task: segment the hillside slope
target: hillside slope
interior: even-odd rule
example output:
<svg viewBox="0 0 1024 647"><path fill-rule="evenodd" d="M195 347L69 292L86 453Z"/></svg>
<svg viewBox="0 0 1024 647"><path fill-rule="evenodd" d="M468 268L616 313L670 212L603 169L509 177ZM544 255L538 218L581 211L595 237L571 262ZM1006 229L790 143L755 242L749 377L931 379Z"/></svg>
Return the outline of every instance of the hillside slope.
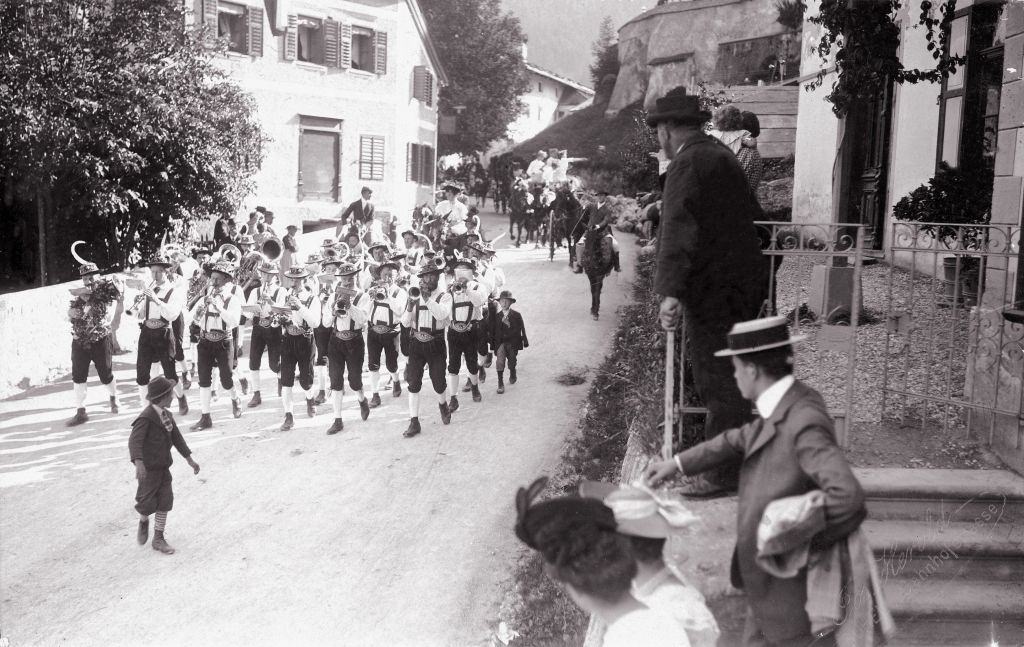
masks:
<svg viewBox="0 0 1024 647"><path fill-rule="evenodd" d="M570 157L594 157L599 145L605 145L609 159L618 162L626 148L634 130L634 114L640 107L639 102L622 110L615 116L609 119L605 117L606 103L590 106L569 115L542 131L532 138L521 143L512 150L514 156L530 160L539 149L557 148L568 151Z"/></svg>

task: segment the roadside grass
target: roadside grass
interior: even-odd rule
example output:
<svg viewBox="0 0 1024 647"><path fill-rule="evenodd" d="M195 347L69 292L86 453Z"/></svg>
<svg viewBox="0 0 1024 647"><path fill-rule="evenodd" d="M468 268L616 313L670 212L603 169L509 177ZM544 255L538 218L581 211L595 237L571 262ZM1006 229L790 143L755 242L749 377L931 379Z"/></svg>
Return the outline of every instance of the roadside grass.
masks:
<svg viewBox="0 0 1024 647"><path fill-rule="evenodd" d="M660 393L646 393L639 386L660 384L658 377L662 369L663 343L656 327L657 303L652 291L654 265L652 257L639 257L637 261L632 303L622 308L612 350L599 367L590 372L590 388L578 428L567 438L557 473L550 478L546 497L575 493L581 480L618 481L630 427L641 415L646 425L661 397ZM544 572L543 561L538 554L524 547L514 568L512 580L502 603L498 619L508 630L518 634L511 642L517 646L582 645L589 619ZM563 384L584 378L585 370L569 365L557 381ZM492 645L508 644L502 639L496 633L492 638Z"/></svg>

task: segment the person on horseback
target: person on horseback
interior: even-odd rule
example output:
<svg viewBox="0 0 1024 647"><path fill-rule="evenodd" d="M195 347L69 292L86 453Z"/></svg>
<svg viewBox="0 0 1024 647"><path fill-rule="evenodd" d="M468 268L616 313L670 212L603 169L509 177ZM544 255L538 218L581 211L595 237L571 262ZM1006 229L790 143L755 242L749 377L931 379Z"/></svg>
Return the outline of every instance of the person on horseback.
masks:
<svg viewBox="0 0 1024 647"><path fill-rule="evenodd" d="M599 317L600 301L604 278L614 269L620 271L616 241L609 231L612 217L610 206L606 203L608 192L603 190L597 192L597 202L586 207L583 217L588 222L582 257L580 263L590 282L591 294L591 316L596 321Z"/></svg>
<svg viewBox="0 0 1024 647"><path fill-rule="evenodd" d="M600 189L596 194L596 203L587 207L584 213L588 220L587 244L596 246L602 238L609 238L611 242L613 267L616 272L621 272L619 257L619 244L611 232L612 214L610 206L607 202L609 192Z"/></svg>

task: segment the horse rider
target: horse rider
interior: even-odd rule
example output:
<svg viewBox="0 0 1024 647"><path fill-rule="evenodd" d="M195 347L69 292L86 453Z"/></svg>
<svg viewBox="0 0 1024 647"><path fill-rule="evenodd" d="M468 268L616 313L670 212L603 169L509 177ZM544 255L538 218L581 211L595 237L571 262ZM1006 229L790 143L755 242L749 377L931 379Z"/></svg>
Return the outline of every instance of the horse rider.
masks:
<svg viewBox="0 0 1024 647"><path fill-rule="evenodd" d="M448 379L449 409L453 414L459 407L457 396L459 384L459 375L464 355L469 377L473 401L480 402L482 398L479 389L480 366L478 360L479 339L481 335L486 336L484 315L488 301L488 292L486 287L476 279L476 262L468 258L460 258L456 263L453 282L448 289L452 296L451 316L447 334L448 350Z"/></svg>
<svg viewBox="0 0 1024 647"><path fill-rule="evenodd" d="M451 415L446 396L447 387L445 375L446 348L444 335L446 326L451 316L453 299L451 294L437 288L441 270L429 262L418 273L419 283L417 296L410 295L406 311L403 315L403 325L409 328L409 351L406 375L409 398L410 425L403 435L408 438L422 433L419 419L420 397L424 369L428 370L432 386L438 398L438 404L443 424L450 424Z"/></svg>
<svg viewBox="0 0 1024 647"><path fill-rule="evenodd" d="M396 398L402 394L402 388L398 370L399 340L400 331L399 326L404 308L408 300L408 292L397 284L396 275L401 272L401 264L392 258L380 265L378 282L371 288L370 294L372 301L370 305L367 336L368 364L372 393L369 406L374 409L382 404L379 393L381 356L383 351L385 359L385 366L392 378L392 395Z"/></svg>
<svg viewBox="0 0 1024 647"><path fill-rule="evenodd" d="M231 395L232 415L238 419L242 414L240 402L234 386L233 375L234 346L231 338L232 330L238 326L241 319L243 298L240 292L233 289L232 282L235 268L228 261L219 261L211 270L211 285L206 295L196 304L192 319L201 327L197 349L201 415L199 420L190 428L193 432L213 427L210 413L211 403L212 372L214 364L218 367L221 387Z"/></svg>
<svg viewBox="0 0 1024 647"><path fill-rule="evenodd" d="M266 261L257 268L262 277L260 286L250 293L247 305L253 313L250 341L249 369L252 380L253 394L247 407L254 408L262 404L261 390L262 382L262 357L266 353L269 363L269 367L280 385L280 359L282 339L281 319L273 313L272 306L284 307L286 292L278 283L279 269L274 261Z"/></svg>
<svg viewBox="0 0 1024 647"><path fill-rule="evenodd" d="M588 234L594 235L594 240L590 244L596 245L603 236L611 239L613 267L616 272L621 272L619 256L619 245L611 231L611 225L612 215L611 208L607 201L609 194L606 190L598 190L596 194L596 202L585 208L584 215L588 220Z"/></svg>
<svg viewBox="0 0 1024 647"><path fill-rule="evenodd" d="M142 291L128 314L137 314L140 328L140 335L137 348L136 377L141 407L149 406L146 397L146 388L149 382L153 363L160 363L165 377L174 383L174 394L177 398L181 415L188 414L188 404L176 372L175 356L177 351L171 323L181 315L187 288L173 280L168 272L172 264L164 254L158 253L150 257L147 262L153 282Z"/></svg>
<svg viewBox="0 0 1024 647"><path fill-rule="evenodd" d="M526 174L530 183L534 185L542 185L546 182L544 176L546 164L546 160L548 156L547 152L543 150L539 150L536 154L534 160L532 160L526 170Z"/></svg>
<svg viewBox="0 0 1024 647"><path fill-rule="evenodd" d="M284 316L284 333L282 337L281 364L282 401L285 416L280 431L288 431L294 427L293 406L293 389L297 371L300 387L305 394L307 414L312 419L316 414L316 406L313 396L313 363L315 350L314 331L322 323L322 304L317 293L309 289L305 279L309 278L309 271L304 267L293 266L283 277L284 286L288 291L285 301L287 310L278 312Z"/></svg>
<svg viewBox="0 0 1024 647"><path fill-rule="evenodd" d="M76 404L76 415L67 422L67 426L75 426L89 421L85 405L87 391L87 382L90 363L95 365L97 374L109 393L109 406L112 414L119 413L119 403L116 380L112 371L112 324L120 292L112 280L100 276L100 270L95 263L83 262L78 270L84 287L71 290L74 297L68 311L68 317L72 325L72 347L71 351L73 387Z"/></svg>
<svg viewBox="0 0 1024 647"><path fill-rule="evenodd" d="M363 330L369 317L370 297L355 284L359 268L352 263L340 262L336 269L337 282L331 293L331 301L325 305L323 312L323 324L331 330L328 353L329 357L331 400L334 419L326 434L335 435L344 429L342 414L345 374L347 370L349 387L357 394L361 417L364 421L369 417L370 409L363 389L362 378L362 369L365 353Z"/></svg>

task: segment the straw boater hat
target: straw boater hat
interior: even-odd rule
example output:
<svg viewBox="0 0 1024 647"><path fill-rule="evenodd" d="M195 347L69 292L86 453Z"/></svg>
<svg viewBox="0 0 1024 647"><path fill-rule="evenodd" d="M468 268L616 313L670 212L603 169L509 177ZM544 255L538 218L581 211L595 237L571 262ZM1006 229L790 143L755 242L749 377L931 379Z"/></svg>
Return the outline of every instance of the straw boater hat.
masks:
<svg viewBox="0 0 1024 647"><path fill-rule="evenodd" d="M347 262L340 262L336 271L336 276L350 276L359 273L360 269L357 265Z"/></svg>
<svg viewBox="0 0 1024 647"><path fill-rule="evenodd" d="M794 344L805 340L807 335L790 336L786 318L782 316L777 316L741 322L734 324L727 336L729 348L717 351L713 354L718 357L722 357L754 353L770 349Z"/></svg>
<svg viewBox="0 0 1024 647"><path fill-rule="evenodd" d="M309 265L315 264L319 264L323 263L324 259L322 255L318 252L311 252L308 256L304 264Z"/></svg>
<svg viewBox="0 0 1024 647"><path fill-rule="evenodd" d="M166 268L172 266L171 262L165 254L158 252L153 254L147 259L146 266L150 267L158 265Z"/></svg>
<svg viewBox="0 0 1024 647"><path fill-rule="evenodd" d="M330 237L324 239L322 243L322 248L332 248L336 246L338 242L334 237Z"/></svg>
<svg viewBox="0 0 1024 647"><path fill-rule="evenodd" d="M513 296L511 290L502 290L498 298L498 301L504 300L506 299L513 303L517 301Z"/></svg>
<svg viewBox="0 0 1024 647"><path fill-rule="evenodd" d="M649 538L667 538L674 532L697 521L697 517L679 501L665 497L642 485L617 485L603 482L583 481L579 487L580 496L602 500L614 513L617 525L617 531L626 535Z"/></svg>
<svg viewBox="0 0 1024 647"><path fill-rule="evenodd" d="M291 266L284 275L284 278L293 279L306 279L309 275L309 271L305 268L299 265Z"/></svg>
<svg viewBox="0 0 1024 647"><path fill-rule="evenodd" d="M91 262L85 262L80 266L79 271L80 276L84 277L88 275L99 274L100 270L96 264Z"/></svg>
<svg viewBox="0 0 1024 647"><path fill-rule="evenodd" d="M218 272L224 274L229 277L233 279L234 275L234 266L230 263L226 261L221 261L214 264L211 270L213 272Z"/></svg>
<svg viewBox="0 0 1024 647"><path fill-rule="evenodd" d="M147 386L147 392L146 399L151 402L155 401L169 393L174 389L174 383L169 380L165 377L161 375L156 377L149 382Z"/></svg>
<svg viewBox="0 0 1024 647"><path fill-rule="evenodd" d="M252 235L246 234L240 237L238 241L238 245L255 245L255 240Z"/></svg>
<svg viewBox="0 0 1024 647"><path fill-rule="evenodd" d="M654 109L648 115L646 119L647 125L652 128L656 127L658 123L669 120L696 123L704 123L710 119L711 115L700 107L699 100L696 95L687 94L685 87L679 86L666 93L663 97L656 100Z"/></svg>
<svg viewBox="0 0 1024 647"><path fill-rule="evenodd" d="M268 274L279 274L279 269L276 263L272 261L265 261L260 264L258 268L261 273Z"/></svg>
<svg viewBox="0 0 1024 647"><path fill-rule="evenodd" d="M442 269L436 267L432 264L427 264L420 268L417 274L417 276L421 278L427 275L434 274L442 274Z"/></svg>

